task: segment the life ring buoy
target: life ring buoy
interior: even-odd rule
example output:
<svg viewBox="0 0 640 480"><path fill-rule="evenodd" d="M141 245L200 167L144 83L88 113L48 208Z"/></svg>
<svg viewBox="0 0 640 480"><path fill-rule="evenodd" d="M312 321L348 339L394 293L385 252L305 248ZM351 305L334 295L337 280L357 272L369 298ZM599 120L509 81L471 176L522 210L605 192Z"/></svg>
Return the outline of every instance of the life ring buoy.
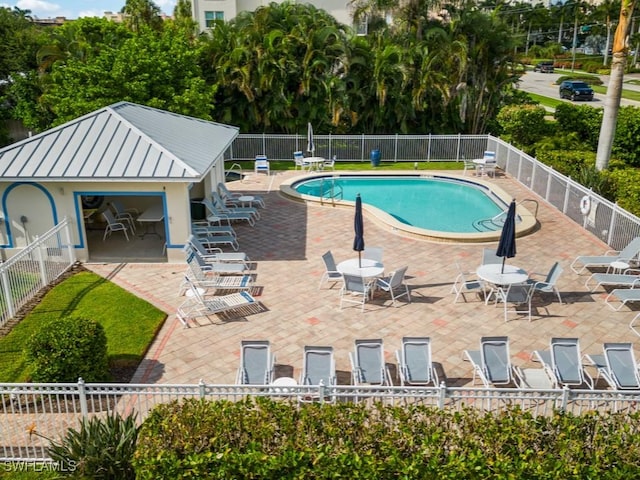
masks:
<svg viewBox="0 0 640 480"><path fill-rule="evenodd" d="M580 210L583 215L588 215L591 209L591 201L590 196L586 195L584 196L583 196L580 202Z"/></svg>

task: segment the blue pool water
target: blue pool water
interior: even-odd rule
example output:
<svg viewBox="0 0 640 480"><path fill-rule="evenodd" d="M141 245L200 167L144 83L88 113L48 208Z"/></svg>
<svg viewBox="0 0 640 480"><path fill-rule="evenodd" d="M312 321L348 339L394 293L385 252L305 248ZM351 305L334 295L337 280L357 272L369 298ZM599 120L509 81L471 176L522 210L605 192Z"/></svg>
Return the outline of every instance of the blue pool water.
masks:
<svg viewBox="0 0 640 480"><path fill-rule="evenodd" d="M375 177L343 176L334 178L330 177L316 178L297 183L293 186L298 193L319 197L329 197L332 187L338 199L355 200L357 193L361 195L363 202L374 206L391 215L404 224L429 230L459 233L475 233L488 229L479 227L478 222L491 218L507 208L486 189L469 182L445 178L428 178L393 176Z"/></svg>

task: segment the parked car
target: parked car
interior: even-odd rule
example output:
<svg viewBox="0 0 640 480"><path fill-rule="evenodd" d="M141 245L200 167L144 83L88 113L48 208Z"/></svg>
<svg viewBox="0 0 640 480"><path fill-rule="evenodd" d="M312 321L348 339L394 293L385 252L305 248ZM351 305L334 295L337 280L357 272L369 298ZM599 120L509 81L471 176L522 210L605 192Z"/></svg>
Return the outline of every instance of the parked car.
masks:
<svg viewBox="0 0 640 480"><path fill-rule="evenodd" d="M574 80L570 81L564 81L560 84L559 91L559 95L561 99L568 98L573 101L580 100L585 100L592 101L594 97L594 91L588 84L583 81L577 81Z"/></svg>
<svg viewBox="0 0 640 480"><path fill-rule="evenodd" d="M554 62L552 61L545 61L538 63L534 68L534 72L547 73L554 73Z"/></svg>

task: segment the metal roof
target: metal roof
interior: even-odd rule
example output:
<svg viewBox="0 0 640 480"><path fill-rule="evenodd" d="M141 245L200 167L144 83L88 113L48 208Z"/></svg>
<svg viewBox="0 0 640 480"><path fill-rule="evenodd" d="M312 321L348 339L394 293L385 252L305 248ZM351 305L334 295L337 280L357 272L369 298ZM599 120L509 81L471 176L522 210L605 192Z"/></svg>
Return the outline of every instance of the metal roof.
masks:
<svg viewBox="0 0 640 480"><path fill-rule="evenodd" d="M127 102L119 102L1 149L0 154L0 179L7 181L64 181L68 180L81 181L127 180L144 181L198 181L211 169L215 162L231 144L239 132L239 128L198 119Z"/></svg>

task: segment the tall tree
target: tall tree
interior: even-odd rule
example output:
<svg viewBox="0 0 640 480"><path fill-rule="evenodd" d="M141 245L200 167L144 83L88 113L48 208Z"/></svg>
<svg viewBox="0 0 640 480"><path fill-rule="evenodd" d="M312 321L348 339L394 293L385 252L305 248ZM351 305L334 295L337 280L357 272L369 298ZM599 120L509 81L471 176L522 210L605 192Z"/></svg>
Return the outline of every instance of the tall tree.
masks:
<svg viewBox="0 0 640 480"><path fill-rule="evenodd" d="M608 168L615 133L624 77L624 72L628 50L627 43L631 28L631 20L637 0L622 0L618 25L614 37L610 79L606 96L596 158L596 169L600 171Z"/></svg>
<svg viewBox="0 0 640 480"><path fill-rule="evenodd" d="M122 10L125 15L125 23L132 31L136 32L145 26L153 30L158 30L162 28L163 21L160 16L161 10L152 0L127 0L125 5Z"/></svg>

